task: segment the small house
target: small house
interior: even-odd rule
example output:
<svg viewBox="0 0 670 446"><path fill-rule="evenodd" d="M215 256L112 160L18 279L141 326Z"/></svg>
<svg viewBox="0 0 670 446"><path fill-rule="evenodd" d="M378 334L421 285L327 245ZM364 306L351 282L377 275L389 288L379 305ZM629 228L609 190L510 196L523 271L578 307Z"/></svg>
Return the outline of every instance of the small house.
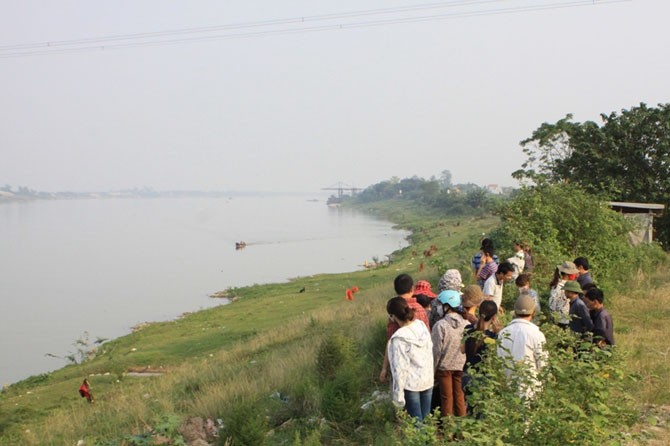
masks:
<svg viewBox="0 0 670 446"><path fill-rule="evenodd" d="M641 203L617 202L608 202L609 206L614 210L623 214L635 222L635 229L629 234L631 242L635 245L642 243L649 243L653 241L653 224L654 216L659 216L663 211L665 206L663 204Z"/></svg>

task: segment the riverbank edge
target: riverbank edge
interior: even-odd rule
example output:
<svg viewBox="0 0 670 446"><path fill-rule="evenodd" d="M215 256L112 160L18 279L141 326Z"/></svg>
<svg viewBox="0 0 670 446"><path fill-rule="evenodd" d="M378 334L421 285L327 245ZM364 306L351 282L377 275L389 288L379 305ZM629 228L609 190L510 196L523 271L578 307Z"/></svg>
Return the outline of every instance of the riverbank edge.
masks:
<svg viewBox="0 0 670 446"><path fill-rule="evenodd" d="M307 284L307 292L299 295L309 296L311 285L317 284L316 291L327 297L329 307L344 298L347 287L355 283L363 290L380 286L392 289L392 277L398 273L391 267L355 271L350 273L322 274L291 279L284 283L274 283L242 287L236 290L243 297L231 305L223 305L194 312L175 320L152 323L135 332L120 337L98 346L93 358L80 364L72 364L50 372L32 376L6 387L0 394L0 402L5 410L27 395L39 395L42 400L39 404L29 404L30 398L22 400L20 406L24 406L23 414L10 417L10 425L20 425L29 420L33 424L47 415L49 411L75 402L70 397L63 399L63 395L71 395L71 389L85 376L106 377L107 382L98 383L98 391L113 391L114 381L122 380L126 372L133 368L142 367L148 370L158 368L168 371L206 353L230 347L238 341L263 331L262 322L256 330L236 330L236 326L230 329L231 336L214 344L205 342L198 346L199 336L184 333L196 331L188 328L203 323L208 324L207 319L221 318L222 307L228 307L233 316L248 312L247 307L271 300L280 300L289 295L293 298L296 292L296 284ZM394 202L367 206L351 206L353 208L387 220L399 228L409 231L408 246L394 252L400 263L409 259L422 242L436 239L424 228L423 232L415 232L426 219L436 220L445 218L435 212L426 211L419 206L402 202ZM185 344L194 344L195 348L175 349L163 342L152 342L159 337L170 338L186 338ZM420 278L437 278L437 271L427 262ZM322 305L303 305L304 314ZM417 273L419 264L406 269L410 274ZM444 232L436 223L434 230ZM494 225L495 217L488 225ZM323 281L320 291L318 284ZM209 328L197 327L204 331ZM166 362L159 359L169 358Z"/></svg>
<svg viewBox="0 0 670 446"><path fill-rule="evenodd" d="M136 332L122 336L97 347L94 358L79 364L73 364L51 372L29 377L5 388L0 397L0 412L10 415L8 428L15 427L20 431L26 423L34 426L50 414L51 410L77 403L77 399L72 396L63 399L63 395L72 395L72 388L77 388L83 376L96 376L96 391L101 393L114 392L114 388L131 368L143 367L148 370L158 368L168 371L196 359L233 346L251 337L272 329L272 325L261 319L247 319L245 323L252 322L255 328L250 330L234 323L220 327L228 337L220 338L213 342L197 332L213 329L209 320L254 313L248 308L271 301L309 296L315 286L320 300L293 304L303 310L303 315L317 309L325 311L340 304L348 287L355 283L363 290L379 287L389 288L388 294L392 294L392 278L397 275L396 268L386 267L346 273L322 274L292 279L285 283L275 283L242 287L237 290L241 297L232 305L223 305L191 313L177 320L153 323ZM414 232L430 219L436 222L444 217L411 204L401 202L354 207L354 208L388 220L398 227L409 231L408 246L394 252L399 262L406 266L403 270L412 274L418 273L419 262L412 266L413 251L424 241L434 242L439 237L433 232L443 232L442 223L433 225L430 231L424 227L420 232ZM424 269L417 278L437 279L437 271L426 260ZM495 225L496 219L486 221L479 219L479 224L489 227ZM307 292L297 295L297 284L307 285ZM454 239L449 241L461 246L469 245L464 239ZM183 339L178 346L171 345L166 339ZM207 327L200 327L204 321Z"/></svg>
<svg viewBox="0 0 670 446"><path fill-rule="evenodd" d="M407 204L407 202L390 200L389 202L373 203L368 205L348 204L345 207L391 223L394 230L401 230L410 232L405 238L408 245L392 252L391 256L395 256L401 252L411 250L417 242L416 235L417 225L412 224L409 220L403 217L404 212L419 215L423 218L442 218L436 212L428 211ZM373 270L364 268L347 272L335 273L318 273L313 275L292 277L280 282L257 283L238 287L232 287L210 293L209 298L214 299L221 299L223 306L238 300L243 296L252 296L264 291L264 288L270 288L287 285L318 277L328 277L331 281L340 278L347 278L354 274L369 272ZM109 340L106 342L111 343L132 335L136 332L144 330L151 326L166 324L212 310L216 307L184 312L174 318L167 320L143 321L130 328L131 332ZM20 386L26 382L37 380L46 375L55 373L73 365L66 365L58 369L27 377L13 383L2 385L5 389L9 387Z"/></svg>
<svg viewBox="0 0 670 446"><path fill-rule="evenodd" d="M174 321L185 317L192 313L204 310L214 306L223 305L240 298L234 295L229 296L231 288L238 294L248 287L252 287L256 285L270 285L276 283L286 283L303 276L288 275L280 279L258 282L249 281L248 285L227 288L223 290L218 290L214 287L205 291L208 297L199 304L191 304L191 308L186 307L158 318L151 316L140 319L130 319L126 322L116 326L116 333L110 335L103 331L97 332L88 328L80 332L77 339L73 337L71 341L78 344L74 352L78 354L82 343L90 344L91 349L96 345L92 339L105 337L109 342L143 329L151 325ZM107 197L95 196L59 197L17 196L3 200L0 195L0 205L23 204L51 201L82 201L115 199L136 200L211 198L207 192L199 192L193 197L176 195L172 196L170 192L164 192L156 197L146 196L111 196ZM0 381L0 391L5 387L18 384L29 379L54 372L68 366L67 359L68 353L72 353L72 345L59 345L51 350L44 350L34 353L37 357L46 351L51 353L43 369L34 369L22 375L10 377L4 376L8 380ZM394 235L403 245L408 244L408 235L403 233ZM354 266L352 260L351 271L341 272L346 274L362 270L362 265ZM394 222L385 220L385 227L397 227ZM251 197L264 197L261 192L251 192ZM281 197L290 197L294 195L283 193L277 193ZM225 197L223 192L217 192L215 198ZM295 195L304 198L312 195L302 193ZM333 272L320 273L316 274L338 274ZM393 248L389 242L389 250ZM377 214L373 217L381 218Z"/></svg>
<svg viewBox="0 0 670 446"><path fill-rule="evenodd" d="M81 365L71 367L68 372L71 376L67 379L63 379L63 384L53 392L57 394L51 395L52 401L45 401L45 395L41 391L39 383L34 383L29 387L21 389L12 389L12 392L18 390L21 394L15 393L13 399L8 399L2 398L2 402L9 403L4 407L0 407L0 413L8 418L14 418L9 410L13 409L11 402L19 402L24 405L28 400L36 398L42 398L42 403L48 405L52 404L49 409L60 410L59 407L65 410L74 410L74 406L80 406L76 413L80 417L82 416L88 418L91 411L86 409L85 404L73 397L67 397L63 400L63 392L67 392L67 396L72 392L73 384L78 385L77 382L81 372L86 370L89 365L94 366L95 359L92 363L85 363ZM252 314L255 306L274 302L278 299L282 299L288 296L295 296L295 282L305 279L318 280L323 277L333 280L338 279L342 280L346 279L350 283L354 283L361 284L360 278L370 271L361 271L356 273L345 273L329 275L320 275L311 277L295 279L287 284L271 284L248 287L244 297L249 299L241 299L233 305L225 306L230 310L235 309L235 314L247 313ZM412 254L413 249L421 250L423 243L436 242L442 249L445 245L438 241L435 235L436 231L443 233L448 231L450 219L444 221L436 224L430 228L424 225L425 232L422 230L414 232L410 241L411 245L403 249L398 258L395 266L404 267L402 272L410 272L410 274L418 268L419 262L416 260L428 260ZM208 319L210 320L216 318L212 316L221 316L221 312L216 310L222 307L218 307L215 309L206 309L189 315L184 324L178 323L162 323L154 327L148 327L147 331L140 331L138 334L146 337L151 331L162 330L166 331L167 335L173 338L179 337L179 332L189 331L193 324L187 327L179 327L179 325L186 325L187 321L193 322L193 319L202 322ZM146 382L138 384L132 383L130 379L124 381L121 375L109 374L105 377L96 377L96 392L103 394L109 390L110 394L118 391L112 381L120 379L125 386L134 386L126 391L146 391L146 389L153 389L154 385L149 384L145 388L145 383L151 383L154 379L142 380ZM468 252L471 256L472 246L476 245L476 240L454 239L448 240L442 233L442 241L449 240L449 245L455 248L453 252L444 257L444 250L439 251L440 257L437 262L449 262L451 257L459 257L458 251L462 254ZM29 417L30 413L25 413L18 419L14 419L12 423L17 429L12 429L12 432L24 431L32 428L36 431L41 419L48 417L48 410L42 414L34 413L34 417ZM639 324L639 317L634 317L630 316L626 322L621 318L631 312L626 308L628 304L622 299L618 299L614 302L619 311L615 313L621 315L618 321L620 327L623 329L623 324L629 325L627 331L630 337L631 331L635 331L634 327ZM644 419L642 429L656 428L662 424L664 430L659 435L667 435L667 420L657 414L655 408L653 413L647 410L643 412ZM337 294L334 298L329 298L325 305L317 307L322 310L321 315L326 312L332 312L334 307L333 303L341 304L338 308L344 308L351 307L347 304L342 304L344 286L342 286L334 290L329 290L328 292ZM381 286L384 290L391 287L387 285L388 281L382 276L391 277L397 273L398 268L382 268L373 272L372 278L377 287ZM211 348L214 350L227 350L225 346L230 346L235 345L234 349L240 350L253 347L247 345L243 336L230 342L219 342ZM666 299L670 297L670 292L665 274L658 274L651 277L647 275L646 280L650 281L654 288L664 285L663 289L668 289ZM415 275L415 278L427 278L434 282L437 274L437 269L430 263L433 261L426 261L426 269L422 272ZM187 376L180 379L182 381L180 385L188 385L192 392L196 392L198 388L190 386L195 386L202 382L202 377ZM641 288L633 294L625 297L632 298L639 302L644 302L648 301L646 292ZM459 219L451 219L451 222L460 226L460 220L467 221L468 226L483 222L476 217L462 217ZM308 325L316 324L317 329L320 319L318 315L311 315L310 309L306 308L302 318L306 317L312 321ZM420 208L403 208L412 214L415 219L421 220L423 216L428 214L422 214ZM102 411L105 403L104 398L100 401L101 405L96 404L97 420L101 422ZM257 352L250 355L244 355L245 361L251 366L256 363L255 358L249 362L249 358L254 358ZM264 331L260 329L258 330L253 330L250 338L254 338L263 335ZM9 438L3 439L3 435L0 435L0 444L13 444ZM126 424L128 431L137 429L135 422ZM168 369L167 376L159 380L165 379L174 381L174 376L170 376L171 370ZM411 222L407 220L400 224L405 225L408 229L413 226ZM282 290L287 287L293 289L293 293L283 293ZM118 345L117 352L123 347L128 348L130 344ZM371 287L362 287L362 294L365 294ZM197 341L196 336L186 341L190 345L193 341ZM197 327L198 330L208 330L213 327ZM460 267L463 265L455 264L450 264L449 267ZM650 307L647 313L651 314L653 305L649 302ZM128 335L119 339L125 340L134 336ZM317 341L308 339L306 342L313 344ZM181 364L188 366L186 358ZM31 443L20 443L23 444L43 444L38 442ZM267 336L273 336L272 332L268 331ZM640 339L640 345L644 345L644 341ZM382 290L388 298L389 293ZM265 295L264 297L259 296L259 292ZM201 371L200 365L195 370ZM256 321L261 322L260 318L255 318ZM211 411L207 413L218 413L215 411ZM122 354L130 355L127 351ZM489 223L493 226L494 220ZM415 229L421 226L416 224ZM185 367L181 368L180 375ZM653 381L658 381L658 376ZM51 444L63 444L61 443L48 443ZM362 277L365 279L371 279L368 277ZM375 300L379 303L379 297ZM48 384L47 380L42 384ZM361 300L358 295L356 299ZM655 334L649 333L652 337ZM411 262L416 262L412 266ZM644 422L648 418L649 422ZM634 442L630 444L639 444ZM644 277L639 278L641 281ZM645 435L645 438L650 438ZM136 339L139 341L143 339ZM60 378L67 378L63 376Z"/></svg>

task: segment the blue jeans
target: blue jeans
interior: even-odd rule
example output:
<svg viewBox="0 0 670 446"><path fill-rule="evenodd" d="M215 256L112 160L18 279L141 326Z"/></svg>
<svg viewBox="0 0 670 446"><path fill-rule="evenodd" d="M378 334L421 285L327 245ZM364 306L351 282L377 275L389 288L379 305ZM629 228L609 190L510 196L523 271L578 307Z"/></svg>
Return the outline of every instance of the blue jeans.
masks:
<svg viewBox="0 0 670 446"><path fill-rule="evenodd" d="M421 392L416 391L404 390L405 402L405 409L409 415L416 418L421 421L430 414L433 387Z"/></svg>

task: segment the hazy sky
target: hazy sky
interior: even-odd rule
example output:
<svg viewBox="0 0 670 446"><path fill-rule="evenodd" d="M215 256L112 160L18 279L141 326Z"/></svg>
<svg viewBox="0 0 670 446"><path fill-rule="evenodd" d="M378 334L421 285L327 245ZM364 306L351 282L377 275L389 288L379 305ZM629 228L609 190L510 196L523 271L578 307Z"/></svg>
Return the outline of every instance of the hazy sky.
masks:
<svg viewBox="0 0 670 446"><path fill-rule="evenodd" d="M430 176L449 168L455 182L517 185L510 175L525 160L518 144L544 121L555 121L572 112L579 121L646 102L651 105L670 101L670 34L667 30L670 4L667 0L637 0L621 2L548 0L520 1L448 1L431 3L435 7L382 14L379 9L429 4L416 0L325 1L321 0L245 1L128 0L110 1L23 0L3 3L0 15L0 184L22 185L46 191L91 191L138 187L169 189L314 191L340 181L361 187L395 176ZM251 26L205 34L167 34L159 39L178 40L235 33L243 36L200 42L138 46L147 36L87 43L83 39L262 22L305 17L304 23ZM104 50L25 55L36 47L8 50L7 46L72 40L76 45L51 45L51 50L105 46ZM390 24L383 21L452 14L451 18ZM546 10L501 14L495 10L547 6ZM324 19L323 15L364 10L375 12ZM380 21L376 26L349 26Z"/></svg>

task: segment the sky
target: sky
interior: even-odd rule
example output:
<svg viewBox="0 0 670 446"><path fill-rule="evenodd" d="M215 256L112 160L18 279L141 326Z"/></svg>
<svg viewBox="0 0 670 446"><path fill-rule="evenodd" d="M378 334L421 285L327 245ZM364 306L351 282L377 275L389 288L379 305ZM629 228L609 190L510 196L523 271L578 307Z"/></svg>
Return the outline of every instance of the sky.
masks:
<svg viewBox="0 0 670 446"><path fill-rule="evenodd" d="M112 2L51 0L4 2L0 16L0 183L46 191L100 191L147 187L157 190L236 190L312 192L342 182L359 188L394 177L430 177L448 169L455 183L518 185L511 175L525 160L519 143L544 122L554 122L571 112L577 121L598 120L600 114L629 108L643 102L652 105L670 102L670 35L667 31L670 3L665 0L598 1L560 0L508 1L316 0L198 0L121 0Z"/></svg>

